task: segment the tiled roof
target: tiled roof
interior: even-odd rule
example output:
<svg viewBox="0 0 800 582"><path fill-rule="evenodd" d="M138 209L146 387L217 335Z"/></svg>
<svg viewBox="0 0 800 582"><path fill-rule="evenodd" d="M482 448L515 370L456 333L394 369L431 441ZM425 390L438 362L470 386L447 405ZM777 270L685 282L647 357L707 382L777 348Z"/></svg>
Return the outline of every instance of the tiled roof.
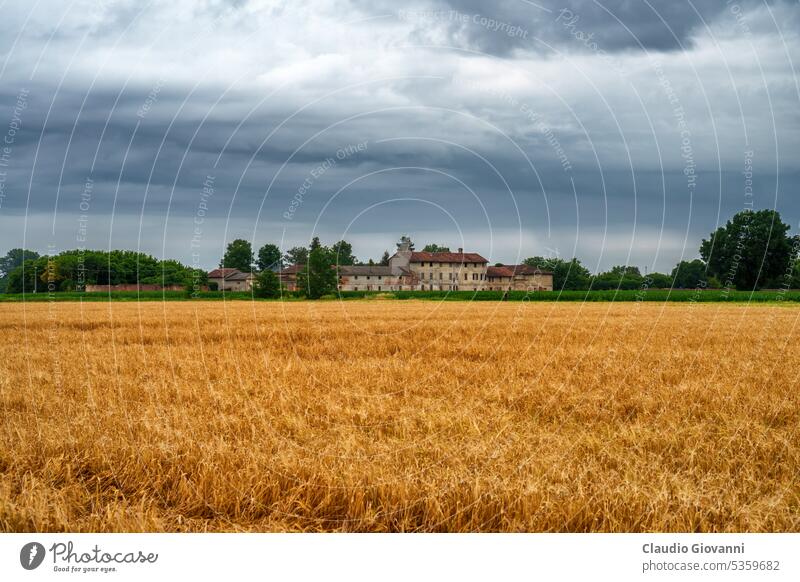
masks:
<svg viewBox="0 0 800 582"><path fill-rule="evenodd" d="M513 271L503 266L489 266L486 273L487 277L513 277Z"/></svg>
<svg viewBox="0 0 800 582"><path fill-rule="evenodd" d="M240 280L246 280L249 278L255 276L251 273L247 273L239 271L231 274L224 278L229 281Z"/></svg>
<svg viewBox="0 0 800 582"><path fill-rule="evenodd" d="M476 253L463 253L441 252L413 252L409 262L430 262L453 263L488 263L488 261L480 255Z"/></svg>
<svg viewBox="0 0 800 582"><path fill-rule="evenodd" d="M340 275L357 275L380 276L391 276L392 272L391 267L378 265L356 265L352 266L346 265L342 265L337 268Z"/></svg>
<svg viewBox="0 0 800 582"><path fill-rule="evenodd" d="M208 278L218 278L231 279L234 275L238 274L242 274L242 272L235 268L219 268L215 269L208 273Z"/></svg>

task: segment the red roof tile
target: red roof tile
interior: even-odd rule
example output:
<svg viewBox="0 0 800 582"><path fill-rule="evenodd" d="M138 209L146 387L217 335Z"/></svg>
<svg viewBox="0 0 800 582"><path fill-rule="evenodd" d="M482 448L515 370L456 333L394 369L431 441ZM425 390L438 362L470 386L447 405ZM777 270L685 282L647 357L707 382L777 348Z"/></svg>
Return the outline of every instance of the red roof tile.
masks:
<svg viewBox="0 0 800 582"><path fill-rule="evenodd" d="M487 269L487 277L513 277L513 271L503 266L488 266Z"/></svg>
<svg viewBox="0 0 800 582"><path fill-rule="evenodd" d="M480 255L476 253L463 253L441 252L413 252L409 262L430 262L453 263L488 263L488 261Z"/></svg>
<svg viewBox="0 0 800 582"><path fill-rule="evenodd" d="M230 278L231 276L242 272L235 268L218 268L208 273L208 278Z"/></svg>

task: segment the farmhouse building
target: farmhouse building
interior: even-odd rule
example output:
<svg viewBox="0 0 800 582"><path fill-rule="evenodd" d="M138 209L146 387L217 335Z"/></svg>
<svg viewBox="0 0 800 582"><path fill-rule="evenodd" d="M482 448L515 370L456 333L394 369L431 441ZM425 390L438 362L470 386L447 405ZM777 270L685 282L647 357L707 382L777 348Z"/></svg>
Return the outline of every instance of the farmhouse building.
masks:
<svg viewBox="0 0 800 582"><path fill-rule="evenodd" d="M389 258L389 265L334 265L339 277L339 291L477 291L482 290L505 291L553 291L553 273L526 265L502 265L488 266L488 261L478 253L466 253L460 248L455 252L425 252L413 250L410 239L402 237L395 254ZM253 289L254 275L229 268L220 268L209 273L209 283L216 283L218 290L237 291L249 291ZM282 286L288 291L298 291L298 274L302 272L306 265L290 265L276 272Z"/></svg>
<svg viewBox="0 0 800 582"><path fill-rule="evenodd" d="M494 290L553 291L552 273L525 265L500 265L490 268L486 259L477 253L464 253L462 248L455 252L419 252L411 250L411 240L404 236L397 246L398 250L389 260L389 266L342 266L338 268L340 279L340 290L391 291L414 290L431 291L460 291Z"/></svg>
<svg viewBox="0 0 800 582"><path fill-rule="evenodd" d="M208 280L210 285L216 284L217 289L221 291L252 291L255 278L254 273L246 273L234 268L218 268L208 273Z"/></svg>

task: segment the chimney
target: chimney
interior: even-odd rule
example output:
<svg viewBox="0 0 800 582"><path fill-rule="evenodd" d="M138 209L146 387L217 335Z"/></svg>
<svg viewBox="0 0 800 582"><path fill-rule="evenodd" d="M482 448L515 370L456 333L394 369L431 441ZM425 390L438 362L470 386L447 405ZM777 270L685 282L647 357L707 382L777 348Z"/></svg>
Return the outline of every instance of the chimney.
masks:
<svg viewBox="0 0 800 582"><path fill-rule="evenodd" d="M463 253L463 248L459 247L458 249L458 253L461 254Z"/></svg>

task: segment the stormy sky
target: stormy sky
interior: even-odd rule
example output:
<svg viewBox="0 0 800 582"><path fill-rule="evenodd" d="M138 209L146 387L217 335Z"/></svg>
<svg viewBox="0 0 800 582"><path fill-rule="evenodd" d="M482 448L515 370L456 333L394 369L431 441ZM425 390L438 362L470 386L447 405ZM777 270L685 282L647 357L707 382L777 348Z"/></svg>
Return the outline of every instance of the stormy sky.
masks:
<svg viewBox="0 0 800 582"><path fill-rule="evenodd" d="M17 246L50 253L79 247L135 249L207 268L216 267L226 242L238 238L290 247L319 236L325 244L347 238L360 259L377 258L403 235L484 254L491 262L515 262L532 255L579 257L593 272L624 263L666 272L679 260L696 257L700 239L740 209L777 208L794 233L800 232L800 89L796 68L800 54L800 7L796 1L617 0L392 2L387 0L253 1L38 1L0 3L0 253Z"/></svg>

